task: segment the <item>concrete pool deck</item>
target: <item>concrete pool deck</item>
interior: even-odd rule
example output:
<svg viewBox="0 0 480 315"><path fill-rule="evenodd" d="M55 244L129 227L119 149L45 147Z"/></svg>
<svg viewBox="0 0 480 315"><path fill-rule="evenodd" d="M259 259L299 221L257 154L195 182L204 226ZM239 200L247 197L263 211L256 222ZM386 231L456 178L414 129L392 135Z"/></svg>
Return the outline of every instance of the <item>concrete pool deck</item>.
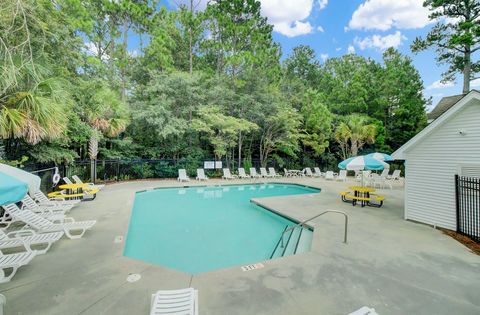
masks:
<svg viewBox="0 0 480 315"><path fill-rule="evenodd" d="M403 187L396 185L393 190L382 191L386 196L386 203L383 208L354 207L341 201L337 194L354 182L345 183L329 182L322 179L282 179L273 181L298 183L321 188L322 192L318 194L265 198L256 200L265 206L302 221L326 209L343 210L349 215L348 244L343 244L343 216L328 214L310 223L315 229L311 252L263 262L264 268L244 272L238 267L192 275L135 260L122 256L124 241L118 241L118 236L126 237L134 193L147 188L185 185L172 180L126 182L108 185L100 192L94 201L82 203L70 212L76 220L96 219L98 223L79 240L63 239L56 243L47 254L35 257L30 264L21 268L11 282L0 285L0 292L7 297L6 314L149 314L151 294L160 289L177 289L192 286L199 290L199 310L201 315L274 314L347 314L365 305L375 308L379 314L480 314L480 258L458 242L431 227L403 220ZM230 181L211 180L206 184L244 183L248 181ZM140 274L141 278L135 282L127 282L129 274ZM200 185L205 184L192 181L186 185Z"/></svg>

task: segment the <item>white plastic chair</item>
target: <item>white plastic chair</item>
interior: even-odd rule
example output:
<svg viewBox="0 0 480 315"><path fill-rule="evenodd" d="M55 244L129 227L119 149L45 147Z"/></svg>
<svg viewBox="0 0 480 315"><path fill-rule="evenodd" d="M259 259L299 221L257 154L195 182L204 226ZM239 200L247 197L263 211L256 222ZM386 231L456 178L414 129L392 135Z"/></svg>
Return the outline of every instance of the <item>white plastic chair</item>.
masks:
<svg viewBox="0 0 480 315"><path fill-rule="evenodd" d="M91 188L101 190L105 185L90 183L84 183L77 175L73 175L72 178L75 182L77 184L86 184L90 186Z"/></svg>
<svg viewBox="0 0 480 315"><path fill-rule="evenodd" d="M305 168L304 167L304 172L305 176L311 177L315 176L314 175L309 167Z"/></svg>
<svg viewBox="0 0 480 315"><path fill-rule="evenodd" d="M96 224L96 220L80 221L75 221L73 218L65 217L62 223L54 223L28 210L21 210L14 204L10 204L2 206L12 218L12 222L24 222L28 226L40 233L63 231L68 238L73 239L78 239L82 237L88 229L92 228ZM73 231L80 231L76 234L72 234Z"/></svg>
<svg viewBox="0 0 480 315"><path fill-rule="evenodd" d="M326 171L325 175L325 179L328 180L334 180L334 175L336 174L332 171Z"/></svg>
<svg viewBox="0 0 480 315"><path fill-rule="evenodd" d="M244 179L252 177L249 175L247 175L244 168L238 168L239 178L244 178Z"/></svg>
<svg viewBox="0 0 480 315"><path fill-rule="evenodd" d="M260 173L261 177L273 177L272 175L268 174L266 168L262 168L264 167L260 168Z"/></svg>
<svg viewBox="0 0 480 315"><path fill-rule="evenodd" d="M187 176L186 171L185 169L179 169L178 171L178 175L179 175L177 179L177 180L181 182L186 181L190 181L190 178Z"/></svg>
<svg viewBox="0 0 480 315"><path fill-rule="evenodd" d="M151 308L150 315L163 315L172 314L195 315L199 315L198 306L198 290L191 288L175 290L161 290L152 295L151 300Z"/></svg>
<svg viewBox="0 0 480 315"><path fill-rule="evenodd" d="M208 180L208 178L205 174L204 169L197 169L197 175L196 180L202 181L203 180Z"/></svg>
<svg viewBox="0 0 480 315"><path fill-rule="evenodd" d="M5 233L0 228L0 250L4 249L20 247L24 247L28 251L33 251L32 246L41 246L45 248L41 249L36 249L37 254L43 254L47 252L53 243L57 241L63 236L64 232L57 232L38 234L32 230L21 230Z"/></svg>
<svg viewBox="0 0 480 315"><path fill-rule="evenodd" d="M340 170L339 173L336 178L337 181L341 181L345 182L347 179L347 171L345 170Z"/></svg>
<svg viewBox="0 0 480 315"><path fill-rule="evenodd" d="M269 167L268 170L271 177L282 177L281 175L276 173L275 169L273 167Z"/></svg>
<svg viewBox="0 0 480 315"><path fill-rule="evenodd" d="M36 251L29 251L25 252L17 253L5 255L0 252L0 283L5 283L10 281L16 273L18 269L22 266L26 265L37 255ZM6 272L7 270L11 270L10 271L7 276Z"/></svg>
<svg viewBox="0 0 480 315"><path fill-rule="evenodd" d="M249 169L250 173L250 176L253 178L259 178L262 176L258 174L257 175L256 169L252 167L252 168Z"/></svg>
<svg viewBox="0 0 480 315"><path fill-rule="evenodd" d="M380 175L382 178L388 178L389 174L389 169L385 168Z"/></svg>
<svg viewBox="0 0 480 315"><path fill-rule="evenodd" d="M222 178L228 180L238 178L238 176L234 175L231 174L230 169L226 168L223 168L223 174Z"/></svg>
<svg viewBox="0 0 480 315"><path fill-rule="evenodd" d="M22 203L22 209L27 209L33 211L31 212L40 213L48 213L55 214L53 213L60 214L58 213L64 214L69 212L73 206L74 205L70 205L48 206L42 206L38 205L27 193L21 201Z"/></svg>
<svg viewBox="0 0 480 315"><path fill-rule="evenodd" d="M62 198L58 199L53 198L49 198L41 191L36 191L33 197L36 202L41 206L51 206L55 207L60 206L72 206L72 207L78 204L82 200L69 200L67 201Z"/></svg>
<svg viewBox="0 0 480 315"><path fill-rule="evenodd" d="M401 176L401 170L396 170L391 174L393 175L387 176L387 179L394 181L397 180L399 181L401 179L400 174Z"/></svg>
<svg viewBox="0 0 480 315"><path fill-rule="evenodd" d="M325 176L324 175L319 168L320 167L314 167L314 176L319 177Z"/></svg>

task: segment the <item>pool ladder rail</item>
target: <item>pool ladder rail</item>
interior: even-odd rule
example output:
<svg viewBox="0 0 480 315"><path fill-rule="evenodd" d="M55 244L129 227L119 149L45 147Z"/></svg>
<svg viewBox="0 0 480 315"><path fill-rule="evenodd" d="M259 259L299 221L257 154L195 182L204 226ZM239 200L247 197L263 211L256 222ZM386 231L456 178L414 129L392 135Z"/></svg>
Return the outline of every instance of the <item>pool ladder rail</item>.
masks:
<svg viewBox="0 0 480 315"><path fill-rule="evenodd" d="M275 247L270 256L270 259L274 258L281 257L288 255L292 255L296 254L299 249L299 245L301 242L301 240L308 237L301 238L308 233L303 231L309 228L304 225L308 222L327 213L336 213L341 214L345 217L344 230L344 243L347 243L348 223L348 216L345 212L341 211L333 210L327 210L310 218L299 223L293 226L286 225ZM284 239L286 233L288 236L286 243ZM292 245L294 241L295 245Z"/></svg>

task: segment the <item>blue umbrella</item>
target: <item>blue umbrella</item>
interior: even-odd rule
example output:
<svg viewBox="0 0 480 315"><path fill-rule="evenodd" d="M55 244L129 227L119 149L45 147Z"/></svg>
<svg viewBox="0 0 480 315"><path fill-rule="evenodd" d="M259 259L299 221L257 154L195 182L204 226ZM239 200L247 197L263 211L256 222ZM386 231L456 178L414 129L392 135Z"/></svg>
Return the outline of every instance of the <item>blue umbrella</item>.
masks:
<svg viewBox="0 0 480 315"><path fill-rule="evenodd" d="M0 205L4 205L17 202L23 199L26 194L28 190L28 185L24 182L17 179L4 173L0 172Z"/></svg>
<svg viewBox="0 0 480 315"><path fill-rule="evenodd" d="M382 161L392 161L394 160L392 156L387 154L378 152L376 152L368 154L365 156L372 157L375 159Z"/></svg>
<svg viewBox="0 0 480 315"><path fill-rule="evenodd" d="M354 170L382 170L390 166L384 162L367 155L368 156L359 156L350 158L343 161L338 164L339 169Z"/></svg>

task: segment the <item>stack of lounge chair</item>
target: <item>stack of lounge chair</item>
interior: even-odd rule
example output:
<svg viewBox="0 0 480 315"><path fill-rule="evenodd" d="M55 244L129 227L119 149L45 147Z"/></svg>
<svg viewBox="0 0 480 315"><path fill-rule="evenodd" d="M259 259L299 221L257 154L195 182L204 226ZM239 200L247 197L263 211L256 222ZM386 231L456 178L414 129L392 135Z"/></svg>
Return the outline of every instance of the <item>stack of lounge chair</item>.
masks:
<svg viewBox="0 0 480 315"><path fill-rule="evenodd" d="M19 268L28 264L36 255L45 254L52 246L56 242L64 236L73 239L81 238L84 234L96 224L96 220L78 221L66 216L79 202L79 200L69 201L65 201L57 199L51 199L46 196L41 191L37 191L31 196L27 194L19 203L12 203L1 206L3 214L0 218L0 283L4 283L10 281L14 276ZM13 249L16 253L10 253ZM24 250L19 252L18 249Z"/></svg>

